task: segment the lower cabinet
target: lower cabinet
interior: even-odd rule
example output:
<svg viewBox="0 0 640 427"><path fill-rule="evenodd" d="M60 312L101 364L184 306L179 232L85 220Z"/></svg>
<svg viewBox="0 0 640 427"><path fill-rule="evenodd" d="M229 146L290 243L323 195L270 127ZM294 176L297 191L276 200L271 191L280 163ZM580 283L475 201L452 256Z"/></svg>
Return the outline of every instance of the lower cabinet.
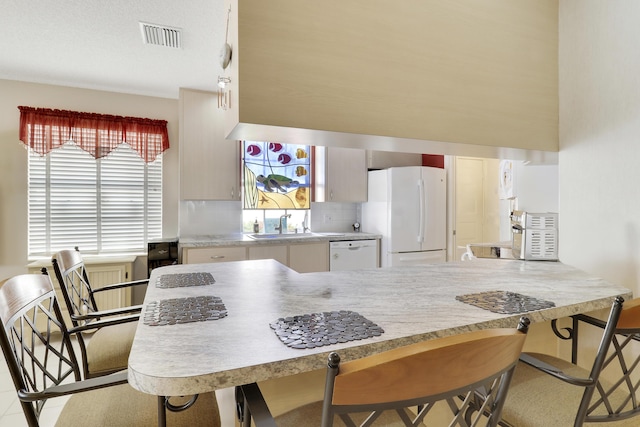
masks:
<svg viewBox="0 0 640 427"><path fill-rule="evenodd" d="M220 262L247 260L247 250L246 246L231 246L227 247L213 247L191 248L183 248L182 263L187 264L211 263Z"/></svg>
<svg viewBox="0 0 640 427"><path fill-rule="evenodd" d="M182 255L182 264L208 263L247 260L273 259L300 273L329 271L329 242L315 242L313 243L294 243L286 245L279 244L218 247L183 248Z"/></svg>
<svg viewBox="0 0 640 427"><path fill-rule="evenodd" d="M317 243L293 244L289 246L289 267L300 273L317 272L329 271L329 242L320 242Z"/></svg>
<svg viewBox="0 0 640 427"><path fill-rule="evenodd" d="M273 259L285 265L288 265L288 245L260 245L258 246L249 246L248 251L250 260Z"/></svg>

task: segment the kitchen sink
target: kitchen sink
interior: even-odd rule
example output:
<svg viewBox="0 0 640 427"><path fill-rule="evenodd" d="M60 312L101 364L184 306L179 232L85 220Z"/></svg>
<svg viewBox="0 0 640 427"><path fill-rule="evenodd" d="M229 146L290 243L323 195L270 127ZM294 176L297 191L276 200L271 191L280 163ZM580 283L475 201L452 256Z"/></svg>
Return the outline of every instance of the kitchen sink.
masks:
<svg viewBox="0 0 640 427"><path fill-rule="evenodd" d="M247 236L255 240L270 239L278 239L297 238L301 238L317 236L319 234L313 233L284 233L282 234L275 233L271 234L251 234Z"/></svg>

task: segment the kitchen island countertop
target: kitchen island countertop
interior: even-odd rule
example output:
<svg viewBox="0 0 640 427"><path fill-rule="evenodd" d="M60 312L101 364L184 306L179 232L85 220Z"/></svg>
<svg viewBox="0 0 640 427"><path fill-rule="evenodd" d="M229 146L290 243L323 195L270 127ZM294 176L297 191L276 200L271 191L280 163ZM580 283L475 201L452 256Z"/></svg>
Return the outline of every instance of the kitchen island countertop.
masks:
<svg viewBox="0 0 640 427"><path fill-rule="evenodd" d="M515 326L521 314L500 314L460 301L455 297L489 291L506 291L553 303L552 307L534 309L526 313L533 323L611 307L614 296L632 297L631 291L559 262L537 262L510 260L477 259L472 261L379 269L300 274L273 260L265 260L169 266L153 269L142 313L148 312L149 306L166 299L212 296L220 298L228 314L219 320L150 327L140 319L129 360L129 383L138 390L155 395L189 395L323 368L329 351L338 351L344 360L351 360L412 343L479 329ZM381 336L331 345L305 349L292 349L282 343L269 324L283 317L336 310L353 310L385 329ZM212 274L215 284L164 289L159 286L161 276L187 273Z"/></svg>

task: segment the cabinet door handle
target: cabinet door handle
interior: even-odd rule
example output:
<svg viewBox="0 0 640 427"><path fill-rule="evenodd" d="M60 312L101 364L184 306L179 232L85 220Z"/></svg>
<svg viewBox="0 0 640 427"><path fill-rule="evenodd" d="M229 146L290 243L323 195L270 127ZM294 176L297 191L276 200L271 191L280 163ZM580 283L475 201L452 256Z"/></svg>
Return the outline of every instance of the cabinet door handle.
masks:
<svg viewBox="0 0 640 427"><path fill-rule="evenodd" d="M231 199L234 199L235 195L235 190L232 186L231 193Z"/></svg>
<svg viewBox="0 0 640 427"><path fill-rule="evenodd" d="M333 191L330 191L330 200L333 200Z"/></svg>
<svg viewBox="0 0 640 427"><path fill-rule="evenodd" d="M222 259L226 257L223 255L214 255L216 256L211 256L211 259Z"/></svg>

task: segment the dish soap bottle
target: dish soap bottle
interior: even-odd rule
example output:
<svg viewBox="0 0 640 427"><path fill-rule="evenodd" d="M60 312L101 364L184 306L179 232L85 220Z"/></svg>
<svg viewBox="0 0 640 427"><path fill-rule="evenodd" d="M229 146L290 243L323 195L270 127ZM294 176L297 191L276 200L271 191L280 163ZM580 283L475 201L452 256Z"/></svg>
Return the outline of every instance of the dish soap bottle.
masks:
<svg viewBox="0 0 640 427"><path fill-rule="evenodd" d="M259 224L257 220L257 218L256 218L254 223L253 225L253 229L254 233L259 233Z"/></svg>

